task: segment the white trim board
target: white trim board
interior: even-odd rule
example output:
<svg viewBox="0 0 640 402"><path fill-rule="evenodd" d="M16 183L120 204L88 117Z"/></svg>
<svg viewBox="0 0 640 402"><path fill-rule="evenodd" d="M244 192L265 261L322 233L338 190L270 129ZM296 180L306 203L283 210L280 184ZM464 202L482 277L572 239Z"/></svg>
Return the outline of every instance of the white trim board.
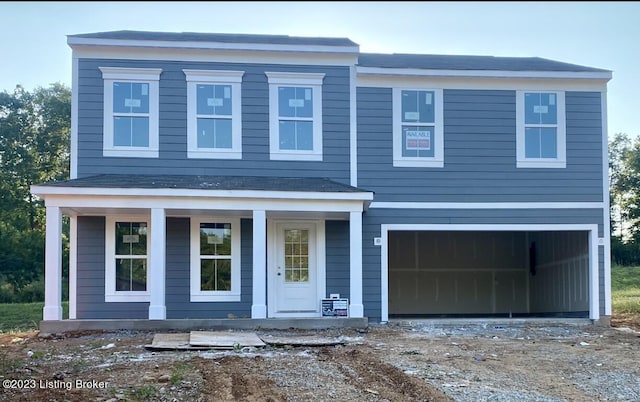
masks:
<svg viewBox="0 0 640 402"><path fill-rule="evenodd" d="M604 241L604 286L605 308L605 315L612 315L611 277L611 253L610 222L610 209L608 159L608 133L607 110L607 95L606 91L601 91L601 98L602 128L602 149L603 157L602 161L603 173L603 195Z"/></svg>
<svg viewBox="0 0 640 402"><path fill-rule="evenodd" d="M346 54L359 53L359 45L347 46L310 45L272 44L246 43L236 43L209 41L181 41L177 40L167 41L150 39L146 40L123 39L87 38L77 37L67 37L67 44L74 49L78 45L121 47L132 47L159 48L163 50L170 49L197 49L218 50L263 51L300 52L342 53Z"/></svg>
<svg viewBox="0 0 640 402"><path fill-rule="evenodd" d="M381 247L381 322L387 322L389 314L388 278L388 231L395 231L589 231L589 304L590 308L589 319L596 320L600 319L599 288L599 274L598 269L599 265L598 254L598 224L593 224L380 224L382 242Z"/></svg>
<svg viewBox="0 0 640 402"><path fill-rule="evenodd" d="M382 209L600 209L604 207L604 203L600 202L507 202L485 203L463 202L371 202L369 208Z"/></svg>

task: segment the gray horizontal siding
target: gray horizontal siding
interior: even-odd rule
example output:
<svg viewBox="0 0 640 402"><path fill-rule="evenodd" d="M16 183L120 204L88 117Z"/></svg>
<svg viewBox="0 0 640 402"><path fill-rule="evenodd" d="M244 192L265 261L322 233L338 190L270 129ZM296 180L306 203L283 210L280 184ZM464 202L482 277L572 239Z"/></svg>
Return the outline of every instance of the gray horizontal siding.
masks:
<svg viewBox="0 0 640 402"><path fill-rule="evenodd" d="M77 226L77 300L76 313L78 319L148 319L149 302L123 303L105 303L105 219L101 217L78 217Z"/></svg>
<svg viewBox="0 0 640 402"><path fill-rule="evenodd" d="M485 202L598 202L603 200L602 179L602 130L600 94L596 92L566 92L566 109L567 167L563 169L516 169L516 126L515 91L481 90L444 90L444 168L393 168L392 88L374 88L362 87L357 89L358 169L358 186L376 193L375 201Z"/></svg>
<svg viewBox="0 0 640 402"><path fill-rule="evenodd" d="M167 261L166 298L167 318L191 318L195 319L212 318L227 318L231 316L249 318L251 313L252 293L252 220L241 219L241 302L190 302L190 220L186 218L168 218L167 223Z"/></svg>
<svg viewBox="0 0 640 402"><path fill-rule="evenodd" d="M339 293L341 298L349 298L350 292L350 252L349 221L325 221L326 241L326 296L329 297L331 293Z"/></svg>
<svg viewBox="0 0 640 402"><path fill-rule="evenodd" d="M564 210L542 209L478 210L386 209L370 208L363 216L363 297L365 309L365 314L373 323L380 319L381 296L381 247L374 245L374 238L381 236L381 224L524 224L598 224L598 236L603 237L603 209L568 209ZM604 311L604 254L599 247L600 293L601 315Z"/></svg>
<svg viewBox="0 0 640 402"><path fill-rule="evenodd" d="M349 71L347 67L330 66L322 67L219 63L191 63L161 61L106 60L80 59L79 64L78 109L78 178L99 174L131 174L236 175L304 177L321 176L345 183L349 183L349 134L350 130L349 105ZM159 136L159 158L123 158L102 156L103 144L102 130L103 124L103 82L99 66L155 68L162 68L159 86L160 105ZM242 85L242 160L187 159L187 105L186 80L182 69L245 70ZM326 74L323 84L323 161L269 161L269 128L268 83L264 71L319 72Z"/></svg>

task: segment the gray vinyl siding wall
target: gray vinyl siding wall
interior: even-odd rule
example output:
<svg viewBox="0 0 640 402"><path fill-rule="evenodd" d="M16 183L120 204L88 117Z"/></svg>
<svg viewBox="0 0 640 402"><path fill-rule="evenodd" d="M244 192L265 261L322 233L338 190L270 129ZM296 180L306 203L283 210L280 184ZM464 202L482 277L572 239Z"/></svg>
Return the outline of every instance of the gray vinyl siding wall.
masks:
<svg viewBox="0 0 640 402"><path fill-rule="evenodd" d="M241 219L241 300L237 302L190 302L190 219L168 217L166 223L166 310L168 319L187 318L199 319L206 318L227 318L231 315L240 318L249 318L251 314L253 277L253 227L251 219ZM78 217L77 260L77 319L147 319L149 302L105 302L105 217ZM341 297L349 297L350 256L349 251L349 221L326 221L326 297L331 293L340 293Z"/></svg>
<svg viewBox="0 0 640 402"><path fill-rule="evenodd" d="M474 210L404 209L387 209L371 208L365 212L363 219L363 298L366 316L373 322L380 321L381 293L381 246L373 246L375 237L381 237L381 224L520 224L524 225L545 224L598 224L598 237L603 237L603 209L565 209L561 210L545 209ZM604 256L603 247L599 247L600 314L604 315Z"/></svg>
<svg viewBox="0 0 640 402"><path fill-rule="evenodd" d="M241 302L190 302L190 218L167 218L167 259L166 298L167 318L192 318L196 319L209 318L227 318L231 315L240 318L249 318L251 314L252 294L252 220L241 219Z"/></svg>
<svg viewBox="0 0 640 402"><path fill-rule="evenodd" d="M440 202L603 202L602 163L602 131L601 96L599 92L566 92L566 141L567 167L562 169L536 169L516 168L516 92L511 90L444 90L444 168L421 168L393 167L393 143L392 88L357 88L358 170L358 186L376 193L375 201Z"/></svg>
<svg viewBox="0 0 640 402"><path fill-rule="evenodd" d="M349 96L349 68L336 66L296 66L249 64L91 59L79 59L78 114L78 178L101 174L137 174L232 175L298 177L323 177L349 184ZM137 158L103 157L103 83L102 74L98 67L119 67L161 68L159 87L159 158ZM241 86L242 100L242 160L214 159L187 159L187 83L182 69L236 70L245 72ZM322 88L323 102L323 161L269 161L269 88L265 71L290 72L309 72L326 73Z"/></svg>
<svg viewBox="0 0 640 402"><path fill-rule="evenodd" d="M326 243L326 297L333 293L339 293L341 298L349 298L350 292L350 252L349 221L326 221L325 225Z"/></svg>
<svg viewBox="0 0 640 402"><path fill-rule="evenodd" d="M80 216L77 222L77 302L76 313L78 319L147 319L149 315L149 302L130 303L126 302L110 303L105 303L105 217L84 217Z"/></svg>

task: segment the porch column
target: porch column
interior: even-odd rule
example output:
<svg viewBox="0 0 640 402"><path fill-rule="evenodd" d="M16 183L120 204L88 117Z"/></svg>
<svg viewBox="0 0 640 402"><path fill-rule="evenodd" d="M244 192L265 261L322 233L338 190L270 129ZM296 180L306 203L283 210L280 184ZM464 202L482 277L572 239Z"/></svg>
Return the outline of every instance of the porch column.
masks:
<svg viewBox="0 0 640 402"><path fill-rule="evenodd" d="M165 267L166 245L166 219L165 210L161 208L153 208L151 211L151 248L149 251L149 259L148 272L150 297L149 314L149 319L163 320L166 319L165 292L165 281L166 271Z"/></svg>
<svg viewBox="0 0 640 402"><path fill-rule="evenodd" d="M252 299L251 318L266 318L266 227L266 214L265 210L253 210L253 286Z"/></svg>
<svg viewBox="0 0 640 402"><path fill-rule="evenodd" d="M62 286L62 241L61 243L62 227L61 212L59 207L46 206L46 231L45 254L45 302L43 310L43 320L47 321L52 320L62 320L61 292Z"/></svg>
<svg viewBox="0 0 640 402"><path fill-rule="evenodd" d="M364 317L363 297L362 278L362 211L351 211L350 215L350 300L349 313L350 317L355 317L359 318Z"/></svg>

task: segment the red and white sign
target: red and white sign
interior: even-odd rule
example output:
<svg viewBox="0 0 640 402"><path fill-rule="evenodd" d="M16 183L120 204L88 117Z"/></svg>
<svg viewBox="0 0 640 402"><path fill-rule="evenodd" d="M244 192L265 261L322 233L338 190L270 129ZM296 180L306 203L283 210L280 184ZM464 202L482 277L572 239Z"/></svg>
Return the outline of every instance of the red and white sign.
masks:
<svg viewBox="0 0 640 402"><path fill-rule="evenodd" d="M407 130L405 133L405 150L431 150L431 131L414 130Z"/></svg>

